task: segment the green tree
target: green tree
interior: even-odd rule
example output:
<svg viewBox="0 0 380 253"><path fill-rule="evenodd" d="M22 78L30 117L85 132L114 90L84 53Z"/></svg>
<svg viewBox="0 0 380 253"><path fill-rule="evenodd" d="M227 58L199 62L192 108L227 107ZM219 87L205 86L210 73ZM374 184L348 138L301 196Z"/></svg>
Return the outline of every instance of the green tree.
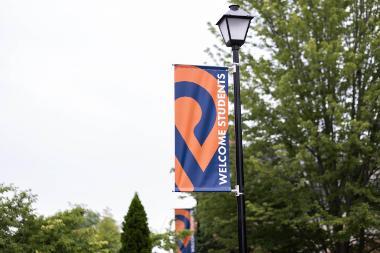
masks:
<svg viewBox="0 0 380 253"><path fill-rule="evenodd" d="M178 248L177 244L177 240L182 240L193 233L192 231L186 229L180 232L174 231L171 227L175 220L172 220L169 225L170 228L165 231L166 232L160 233L151 233L151 240L153 248L156 248L171 252L175 252ZM198 253L198 248L197 251Z"/></svg>
<svg viewBox="0 0 380 253"><path fill-rule="evenodd" d="M148 226L147 220L147 216L143 206L136 192L133 198L130 205L127 215L124 217L124 221L122 227L121 241L122 245L120 253L151 253L152 247L150 237L150 232Z"/></svg>
<svg viewBox="0 0 380 253"><path fill-rule="evenodd" d="M150 236L153 248L157 248L171 252L175 252L176 248L177 248L176 239L176 234L172 229L168 229L163 233L151 233L151 236Z"/></svg>
<svg viewBox="0 0 380 253"><path fill-rule="evenodd" d="M36 237L36 244L39 245L36 249L37 252L46 253L109 253L111 252L107 246L108 242L104 240L99 235L96 227L100 221L99 214L79 206L78 206L67 211L59 212L52 216L45 219L39 233Z"/></svg>
<svg viewBox="0 0 380 253"><path fill-rule="evenodd" d="M109 253L116 253L120 250L121 246L120 237L120 233L119 228L110 211L106 210L105 211L100 221L97 225L96 227L99 237L100 241L106 241L107 243L106 247L109 251Z"/></svg>
<svg viewBox="0 0 380 253"><path fill-rule="evenodd" d="M41 218L37 217L32 206L36 199L37 198L28 191L21 191L17 188L11 185L0 184L0 252L7 253L29 253L33 252L33 236L39 231L39 227L41 222Z"/></svg>
<svg viewBox="0 0 380 253"><path fill-rule="evenodd" d="M91 210L78 206L72 208L49 217L37 216L32 206L37 198L29 191L20 191L17 187L0 184L0 252L5 253L112 253L116 253L120 247L120 233L115 221L108 211L102 216Z"/></svg>
<svg viewBox="0 0 380 253"><path fill-rule="evenodd" d="M365 253L374 252L380 248L380 51L380 2L376 0L237 0L233 1L255 14L251 32L255 39L245 45L242 54L242 99L244 107L244 149L246 181L247 220L250 249L255 252L322 252L345 253L354 252ZM232 242L230 232L235 231L236 222L233 198L225 195L195 195L198 202L197 214L203 234L215 242L209 245L208 252L237 252L236 237Z"/></svg>

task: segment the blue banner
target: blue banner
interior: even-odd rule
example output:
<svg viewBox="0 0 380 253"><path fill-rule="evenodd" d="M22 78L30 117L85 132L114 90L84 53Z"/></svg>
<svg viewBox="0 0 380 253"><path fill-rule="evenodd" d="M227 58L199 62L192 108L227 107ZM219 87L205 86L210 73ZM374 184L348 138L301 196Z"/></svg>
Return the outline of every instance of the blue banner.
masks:
<svg viewBox="0 0 380 253"><path fill-rule="evenodd" d="M178 236L176 240L177 244L177 253L195 253L195 240L194 236L195 226L194 218L192 209L175 209L175 230L177 235L186 230L191 233L183 238Z"/></svg>
<svg viewBox="0 0 380 253"><path fill-rule="evenodd" d="M182 65L175 65L175 191L182 192L221 192L231 191L230 180L229 155L228 116L228 69L225 67L217 67Z"/></svg>

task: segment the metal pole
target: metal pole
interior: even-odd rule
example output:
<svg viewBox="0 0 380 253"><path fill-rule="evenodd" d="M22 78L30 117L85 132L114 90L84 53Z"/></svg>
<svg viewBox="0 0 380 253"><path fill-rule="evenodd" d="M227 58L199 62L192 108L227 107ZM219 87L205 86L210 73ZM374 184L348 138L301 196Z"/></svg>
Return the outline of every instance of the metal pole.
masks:
<svg viewBox="0 0 380 253"><path fill-rule="evenodd" d="M246 224L245 206L244 185L243 155L242 140L241 115L240 88L240 80L239 57L239 47L237 46L232 47L233 57L233 63L235 66L235 70L233 75L234 83L234 104L235 126L236 157L236 177L238 188L237 196L238 218L238 225L239 247L239 253L247 253Z"/></svg>

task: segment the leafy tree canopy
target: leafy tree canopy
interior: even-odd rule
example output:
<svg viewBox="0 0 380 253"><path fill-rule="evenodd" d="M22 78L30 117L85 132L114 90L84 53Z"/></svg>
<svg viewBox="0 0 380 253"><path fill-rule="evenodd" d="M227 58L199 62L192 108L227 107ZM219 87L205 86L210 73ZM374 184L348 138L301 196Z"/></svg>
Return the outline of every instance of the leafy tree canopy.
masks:
<svg viewBox="0 0 380 253"><path fill-rule="evenodd" d="M131 202L128 212L124 219L122 227L122 231L121 240L122 245L120 253L151 253L152 247L150 236L150 231L148 227L147 216L145 210L137 194L137 192Z"/></svg>
<svg viewBox="0 0 380 253"><path fill-rule="evenodd" d="M33 248L33 236L39 228L41 220L35 213L32 205L37 198L28 191L22 191L11 185L0 184L0 252L9 253L19 253L32 252Z"/></svg>
<svg viewBox="0 0 380 253"><path fill-rule="evenodd" d="M55 215L48 217L37 216L32 206L37 198L28 191L21 191L13 186L0 185L0 252L9 253L112 253L117 253L120 247L120 235L118 226L109 213L106 213L102 216L95 212L80 206L76 206L68 210L56 213Z"/></svg>
<svg viewBox="0 0 380 253"><path fill-rule="evenodd" d="M252 252L327 252L341 253L356 252L373 252L380 247L380 49L380 2L375 0L232 0L255 15L251 31L252 38L243 46L242 59L242 79L243 123L248 239ZM212 238L213 242L204 240L209 246L204 252L237 252L235 201L232 196L220 194L207 195L195 195L198 202L197 213L203 238ZM231 57L222 50L218 54L226 57L222 61Z"/></svg>

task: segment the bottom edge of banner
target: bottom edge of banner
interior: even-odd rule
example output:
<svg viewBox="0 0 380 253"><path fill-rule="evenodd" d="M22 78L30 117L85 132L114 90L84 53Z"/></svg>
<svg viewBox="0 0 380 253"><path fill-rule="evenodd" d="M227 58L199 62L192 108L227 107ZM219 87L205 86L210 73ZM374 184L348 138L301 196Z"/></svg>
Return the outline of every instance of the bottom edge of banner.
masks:
<svg viewBox="0 0 380 253"><path fill-rule="evenodd" d="M185 189L187 188L181 188L181 190L180 190L176 188L174 191L175 192L190 192L188 193L195 192L231 192L231 188L230 187L220 188L208 188L197 187L193 188Z"/></svg>

